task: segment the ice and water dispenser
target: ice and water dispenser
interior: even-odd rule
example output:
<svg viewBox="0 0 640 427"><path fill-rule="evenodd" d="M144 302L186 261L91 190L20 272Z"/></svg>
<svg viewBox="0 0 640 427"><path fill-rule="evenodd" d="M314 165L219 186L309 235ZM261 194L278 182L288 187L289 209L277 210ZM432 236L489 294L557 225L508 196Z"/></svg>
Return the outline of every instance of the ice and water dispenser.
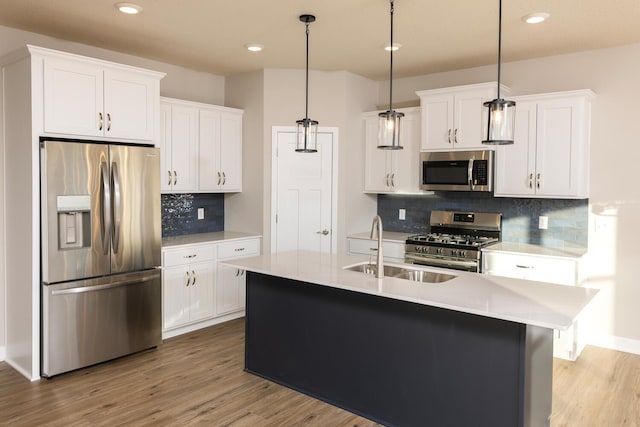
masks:
<svg viewBox="0 0 640 427"><path fill-rule="evenodd" d="M58 237L60 249L73 249L91 246L91 201L89 195L66 195L57 197L56 203L58 219Z"/></svg>

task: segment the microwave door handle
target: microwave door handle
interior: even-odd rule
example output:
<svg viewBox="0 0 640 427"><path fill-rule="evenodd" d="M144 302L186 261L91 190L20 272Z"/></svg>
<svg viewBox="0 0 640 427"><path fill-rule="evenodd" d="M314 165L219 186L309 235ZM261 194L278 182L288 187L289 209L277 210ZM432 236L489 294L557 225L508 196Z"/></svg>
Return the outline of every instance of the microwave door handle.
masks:
<svg viewBox="0 0 640 427"><path fill-rule="evenodd" d="M475 189L475 186L473 182L473 170L474 160L472 159L470 159L468 165L468 179L470 191Z"/></svg>

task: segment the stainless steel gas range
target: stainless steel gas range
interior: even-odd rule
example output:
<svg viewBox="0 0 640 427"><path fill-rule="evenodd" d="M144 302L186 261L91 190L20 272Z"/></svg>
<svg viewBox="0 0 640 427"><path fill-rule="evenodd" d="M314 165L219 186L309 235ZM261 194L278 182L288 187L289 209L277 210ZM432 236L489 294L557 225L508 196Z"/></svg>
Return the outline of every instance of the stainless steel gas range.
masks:
<svg viewBox="0 0 640 427"><path fill-rule="evenodd" d="M474 272L481 272L481 248L500 241L501 235L501 213L486 213L464 212L433 210L430 217L430 232L426 234L410 236L406 241L405 248L405 262L413 264L441 267Z"/></svg>

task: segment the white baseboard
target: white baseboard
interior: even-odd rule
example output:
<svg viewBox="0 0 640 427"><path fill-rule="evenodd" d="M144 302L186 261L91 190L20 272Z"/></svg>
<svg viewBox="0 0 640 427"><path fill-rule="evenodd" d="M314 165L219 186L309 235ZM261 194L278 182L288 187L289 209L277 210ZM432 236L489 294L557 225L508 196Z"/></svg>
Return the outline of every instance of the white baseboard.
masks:
<svg viewBox="0 0 640 427"><path fill-rule="evenodd" d="M595 346L628 353L640 355L640 340L636 340L608 335L598 335L592 334L589 338L588 344Z"/></svg>
<svg viewBox="0 0 640 427"><path fill-rule="evenodd" d="M194 331L200 329L218 324L245 316L245 311L243 310L238 312L232 313L218 317L212 318L183 326L176 328L167 330L163 330L162 335L163 340Z"/></svg>

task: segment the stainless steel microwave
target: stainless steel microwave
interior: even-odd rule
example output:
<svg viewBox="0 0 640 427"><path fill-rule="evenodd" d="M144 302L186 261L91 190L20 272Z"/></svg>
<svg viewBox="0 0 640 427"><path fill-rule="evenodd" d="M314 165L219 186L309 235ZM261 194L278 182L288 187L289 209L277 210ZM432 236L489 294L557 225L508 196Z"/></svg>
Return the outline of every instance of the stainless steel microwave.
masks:
<svg viewBox="0 0 640 427"><path fill-rule="evenodd" d="M420 158L421 176L421 189L429 191L459 191L492 192L494 152L490 150L480 150L478 151L454 151L432 152L421 152Z"/></svg>

